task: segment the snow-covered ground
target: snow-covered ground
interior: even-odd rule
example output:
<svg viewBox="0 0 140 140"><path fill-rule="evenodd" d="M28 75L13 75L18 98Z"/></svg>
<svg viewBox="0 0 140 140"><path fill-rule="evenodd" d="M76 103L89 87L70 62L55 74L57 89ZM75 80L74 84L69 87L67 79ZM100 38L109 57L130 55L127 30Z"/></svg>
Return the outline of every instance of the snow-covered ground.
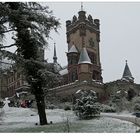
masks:
<svg viewBox="0 0 140 140"><path fill-rule="evenodd" d="M119 119L104 117L103 116L99 118L90 120L78 120L78 119L74 114L72 111L65 111L61 109L47 110L46 109L47 118L48 122L52 121L54 123L51 125L44 125L46 126L35 125L35 123L39 123L39 119L38 117L37 110L33 109L25 108L8 108L10 109L6 110L4 115L0 121L0 132L67 132L66 129L67 124L66 121L67 120L69 121L70 131L71 132L90 132L103 133L108 132L113 133L111 132L118 133L116 132L125 133L135 133L137 128L133 123L126 121L119 120Z"/></svg>

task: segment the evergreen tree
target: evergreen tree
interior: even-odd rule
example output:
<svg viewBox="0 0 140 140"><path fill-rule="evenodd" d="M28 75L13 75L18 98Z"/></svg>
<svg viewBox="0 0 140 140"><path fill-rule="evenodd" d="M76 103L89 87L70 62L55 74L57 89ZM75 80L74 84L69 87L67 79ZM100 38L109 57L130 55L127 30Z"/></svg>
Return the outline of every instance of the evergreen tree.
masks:
<svg viewBox="0 0 140 140"><path fill-rule="evenodd" d="M90 119L96 116L99 116L100 112L100 106L98 102L97 101L97 97L95 92L91 90L86 91L87 90L81 91L80 91L79 95L81 92L81 98L76 100L76 104L74 106L74 110L76 115L81 119Z"/></svg>
<svg viewBox="0 0 140 140"><path fill-rule="evenodd" d="M132 103L133 107L133 111L138 112L140 112L140 97L138 96L137 96L133 98Z"/></svg>
<svg viewBox="0 0 140 140"><path fill-rule="evenodd" d="M49 34L52 29L56 30L58 28L59 24L58 20L56 20L54 16L52 16L51 12L48 11L48 7L43 6L40 4L33 2L25 2L27 3L19 2L6 2L4 3L0 3L0 10L1 8L0 17L0 39L3 39L4 35L8 32L12 32L12 38L15 42L14 43L7 46L4 46L1 42L0 47L0 51L2 52L5 57L9 57L9 59L11 59L15 60L18 65L23 67L25 72L28 83L31 85L31 91L35 96L36 101L41 125L47 124L47 120L45 111L44 92L43 87L45 86L47 90L48 88L53 86L54 84L52 79L55 78L57 79L57 76L50 70L48 65L44 65L41 61L39 54L39 49L40 51L43 47L43 46L47 45L46 38L47 37L48 39L49 35ZM12 53L4 49L6 48L13 47L11 46L16 46L17 48L16 53Z"/></svg>
<svg viewBox="0 0 140 140"><path fill-rule="evenodd" d="M117 91L117 92L112 94L110 98L110 103L109 104L117 109L116 110L116 111L121 112L121 111L126 109L127 107L128 102L126 96L127 98L127 92L123 90L119 90L121 91Z"/></svg>

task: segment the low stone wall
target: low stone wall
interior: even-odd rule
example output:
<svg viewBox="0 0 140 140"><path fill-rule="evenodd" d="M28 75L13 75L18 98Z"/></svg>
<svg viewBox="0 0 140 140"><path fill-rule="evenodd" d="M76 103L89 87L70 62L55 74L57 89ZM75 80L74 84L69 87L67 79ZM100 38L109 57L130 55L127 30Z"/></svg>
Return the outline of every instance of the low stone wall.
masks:
<svg viewBox="0 0 140 140"><path fill-rule="evenodd" d="M131 88L134 92L135 93L138 95L140 92L140 85L138 84L125 81L121 80L117 80L112 82L106 83L104 84L105 88L105 92L109 95L112 95L110 94L115 93L119 90L123 90L128 92Z"/></svg>
<svg viewBox="0 0 140 140"><path fill-rule="evenodd" d="M65 98L69 100L70 101L74 100L73 99L74 94L75 95L77 91L82 90L92 90L96 92L99 99L100 100L106 100L104 99L108 96L106 94L105 96L104 88L104 84L102 83L97 82L93 81L89 82L86 81L80 82L77 81L77 82L72 83L58 87L54 88L55 89L50 89L49 93L53 95L52 96L58 97L59 99L63 99Z"/></svg>

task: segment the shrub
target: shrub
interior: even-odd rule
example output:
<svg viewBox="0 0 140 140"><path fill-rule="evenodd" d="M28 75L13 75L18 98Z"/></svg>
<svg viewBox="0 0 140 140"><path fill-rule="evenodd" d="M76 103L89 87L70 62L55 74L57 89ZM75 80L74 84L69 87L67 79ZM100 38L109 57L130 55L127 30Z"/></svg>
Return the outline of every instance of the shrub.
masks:
<svg viewBox="0 0 140 140"><path fill-rule="evenodd" d="M140 104L136 103L134 106L134 111L136 112L140 112Z"/></svg>
<svg viewBox="0 0 140 140"><path fill-rule="evenodd" d="M97 103L97 98L96 93L90 90L88 91L84 91L84 95L82 90L82 96L81 98L76 100L76 104L74 106L74 110L76 115L81 119L91 119L96 116L99 116L100 112L100 106L98 102Z"/></svg>
<svg viewBox="0 0 140 140"><path fill-rule="evenodd" d="M65 111L70 110L71 110L71 107L69 106L65 106L64 109Z"/></svg>
<svg viewBox="0 0 140 140"><path fill-rule="evenodd" d="M140 111L140 97L137 97L133 98L132 103L134 112L135 111L136 112Z"/></svg>
<svg viewBox="0 0 140 140"><path fill-rule="evenodd" d="M117 112L120 112L127 109L128 102L126 96L127 96L127 92L123 90L118 91L116 92L111 94L113 95L110 96L110 103L109 104L115 108Z"/></svg>
<svg viewBox="0 0 140 140"><path fill-rule="evenodd" d="M52 110L58 107L54 106L56 105L51 104L47 106L48 109L52 109Z"/></svg>
<svg viewBox="0 0 140 140"><path fill-rule="evenodd" d="M104 112L109 113L107 112L112 112L112 113L116 112L116 111L115 107L107 105L102 104L101 107L101 111Z"/></svg>

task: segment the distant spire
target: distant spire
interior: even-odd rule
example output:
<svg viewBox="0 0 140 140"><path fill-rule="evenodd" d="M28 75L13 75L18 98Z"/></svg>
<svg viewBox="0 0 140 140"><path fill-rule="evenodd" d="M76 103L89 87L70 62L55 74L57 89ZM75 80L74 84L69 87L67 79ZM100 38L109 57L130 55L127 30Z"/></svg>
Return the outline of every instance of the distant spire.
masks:
<svg viewBox="0 0 140 140"><path fill-rule="evenodd" d="M54 43L54 51L53 62L56 63L57 63L57 59L56 52L56 43Z"/></svg>
<svg viewBox="0 0 140 140"><path fill-rule="evenodd" d="M83 11L83 2L81 2L81 11Z"/></svg>
<svg viewBox="0 0 140 140"><path fill-rule="evenodd" d="M125 60L126 62L127 64L127 60Z"/></svg>
<svg viewBox="0 0 140 140"><path fill-rule="evenodd" d="M125 79L129 80L130 81L134 81L134 78L133 78L128 65L127 63L127 59L125 62L126 62L125 67L122 78Z"/></svg>

